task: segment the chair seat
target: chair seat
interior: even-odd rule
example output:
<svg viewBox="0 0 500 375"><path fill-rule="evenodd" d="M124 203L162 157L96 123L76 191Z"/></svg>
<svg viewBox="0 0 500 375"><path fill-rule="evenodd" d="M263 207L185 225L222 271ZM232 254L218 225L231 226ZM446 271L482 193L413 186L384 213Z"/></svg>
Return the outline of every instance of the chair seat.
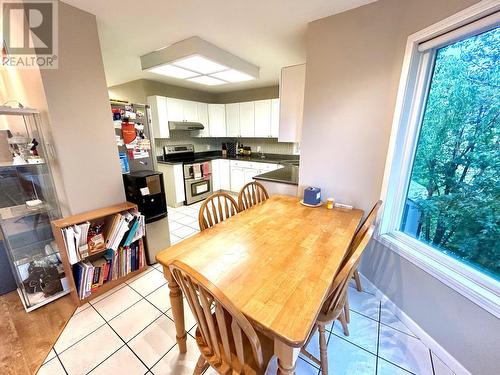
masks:
<svg viewBox="0 0 500 375"><path fill-rule="evenodd" d="M195 335L198 346L202 355L209 364L214 369L220 374L233 374L233 368L236 373L243 373L246 375L254 375L265 374L267 366L274 354L274 345L273 340L257 331L256 332L261 344L264 365L262 369L259 369L256 364L252 352L251 346L243 343L245 363L242 370L239 363L234 345L231 343L231 366L228 365L229 362L224 353L222 342L217 343L222 354L223 361L219 364L217 357L211 353L202 336L199 327L197 327ZM229 338L229 343L233 342L231 330L231 316L225 313L226 328ZM220 333L218 328L216 325L217 336L220 340ZM215 321L215 314L212 315Z"/></svg>

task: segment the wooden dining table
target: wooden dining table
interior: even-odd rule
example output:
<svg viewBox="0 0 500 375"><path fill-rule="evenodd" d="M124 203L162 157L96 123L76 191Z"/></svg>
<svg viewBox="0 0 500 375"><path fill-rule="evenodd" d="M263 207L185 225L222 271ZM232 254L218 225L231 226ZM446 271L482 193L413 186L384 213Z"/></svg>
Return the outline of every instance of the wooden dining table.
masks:
<svg viewBox="0 0 500 375"><path fill-rule="evenodd" d="M301 205L297 197L277 195L267 200L160 252L156 258L162 265L168 284L178 346L181 353L187 352L187 336L184 324L183 301L181 290L167 267L175 260L180 260L206 277L223 292L257 329L274 341L274 350L278 360L278 374L294 374L297 357L313 327L317 316L363 215L363 210L334 208L330 210L324 206L312 208Z"/></svg>

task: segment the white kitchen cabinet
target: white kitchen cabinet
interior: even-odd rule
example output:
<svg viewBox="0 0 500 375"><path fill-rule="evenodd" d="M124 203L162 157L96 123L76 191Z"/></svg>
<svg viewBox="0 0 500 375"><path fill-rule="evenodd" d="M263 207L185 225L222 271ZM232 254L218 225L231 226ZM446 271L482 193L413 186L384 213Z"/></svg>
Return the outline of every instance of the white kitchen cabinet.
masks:
<svg viewBox="0 0 500 375"><path fill-rule="evenodd" d="M170 136L169 128L168 124L167 107L167 98L160 96L151 96L146 98L151 110L151 121L153 134L150 138L169 138Z"/></svg>
<svg viewBox="0 0 500 375"><path fill-rule="evenodd" d="M253 181L253 177L257 175L262 174L263 172L262 170L254 169L244 169L244 183L246 184Z"/></svg>
<svg viewBox="0 0 500 375"><path fill-rule="evenodd" d="M193 122L199 122L198 109L198 103L194 101L184 100L182 101L183 111L183 117L184 121Z"/></svg>
<svg viewBox="0 0 500 375"><path fill-rule="evenodd" d="M232 190L231 189L230 168L230 164L229 160L225 159L218 159L219 163L220 181L220 189L228 191Z"/></svg>
<svg viewBox="0 0 500 375"><path fill-rule="evenodd" d="M305 82L306 64L292 66L283 68L282 67L280 81L280 105L279 128L279 135L278 140L281 142L300 142L302 129Z"/></svg>
<svg viewBox="0 0 500 375"><path fill-rule="evenodd" d="M211 161L212 182L212 188L213 192L218 192L221 188L221 178L220 163L220 159L216 159Z"/></svg>
<svg viewBox="0 0 500 375"><path fill-rule="evenodd" d="M239 167L231 166L230 176L231 182L231 189L229 189L233 192L238 193L245 183L245 174L244 169Z"/></svg>
<svg viewBox="0 0 500 375"><path fill-rule="evenodd" d="M255 137L255 102L251 101L252 102L245 102L239 103L240 128L240 133L239 133L241 137Z"/></svg>
<svg viewBox="0 0 500 375"><path fill-rule="evenodd" d="M204 129L197 132L196 136L199 137L210 137L209 116L208 109L208 105L209 104L205 103L198 102L197 105L198 122L200 122L204 127Z"/></svg>
<svg viewBox="0 0 500 375"><path fill-rule="evenodd" d="M240 137L241 133L240 132L240 103L231 103L225 105L226 117L226 133L227 137Z"/></svg>
<svg viewBox="0 0 500 375"><path fill-rule="evenodd" d="M226 119L225 104L208 104L208 120L210 133L209 133L211 137L226 137Z"/></svg>
<svg viewBox="0 0 500 375"><path fill-rule="evenodd" d="M167 106L167 111L168 121L184 121L184 101L179 99L173 98L166 98Z"/></svg>
<svg viewBox="0 0 500 375"><path fill-rule="evenodd" d="M260 100L255 102L255 137L271 137L271 100Z"/></svg>
<svg viewBox="0 0 500 375"><path fill-rule="evenodd" d="M271 137L273 138L277 138L279 137L279 133L280 105L280 100L277 98L271 100L271 122L270 129Z"/></svg>
<svg viewBox="0 0 500 375"><path fill-rule="evenodd" d="M165 190L166 201L168 206L173 207L177 207L183 205L185 198L184 184L183 165L181 164L168 164L158 163L157 166L158 171L163 173L163 177Z"/></svg>

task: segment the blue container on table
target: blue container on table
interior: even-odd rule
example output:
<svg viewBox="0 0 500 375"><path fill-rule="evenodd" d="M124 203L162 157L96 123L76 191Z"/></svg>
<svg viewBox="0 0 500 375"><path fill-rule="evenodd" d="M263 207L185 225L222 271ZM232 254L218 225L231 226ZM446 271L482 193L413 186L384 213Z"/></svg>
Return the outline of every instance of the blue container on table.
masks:
<svg viewBox="0 0 500 375"><path fill-rule="evenodd" d="M318 205L321 201L321 189L317 187L309 187L304 190L304 198L303 200L305 204L314 205Z"/></svg>

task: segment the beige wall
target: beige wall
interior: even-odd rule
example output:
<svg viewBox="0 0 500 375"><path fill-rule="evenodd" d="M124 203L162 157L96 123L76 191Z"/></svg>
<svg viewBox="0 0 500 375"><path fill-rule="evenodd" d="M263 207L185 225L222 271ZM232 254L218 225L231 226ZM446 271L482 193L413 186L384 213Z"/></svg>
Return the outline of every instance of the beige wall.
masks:
<svg viewBox="0 0 500 375"><path fill-rule="evenodd" d="M307 63L304 117L301 151L300 186L311 185L322 187L325 197L332 196L338 200L368 210L380 196L381 187L392 120L407 36L478 2L474 0L380 0L360 8L309 23L307 37ZM402 310L473 374L498 374L498 336L500 321L492 315L397 254L373 241L364 256L361 271Z"/></svg>
<svg viewBox="0 0 500 375"><path fill-rule="evenodd" d="M219 93L215 95L215 103L231 103L248 101L269 99L278 98L279 96L279 86L275 86L265 87L238 91L228 92Z"/></svg>
<svg viewBox="0 0 500 375"><path fill-rule="evenodd" d="M194 90L187 88L176 86L150 80L141 79L110 87L108 89L110 99L115 99L126 100L130 102L145 104L148 96L156 95L204 102L213 102L215 98L213 94L206 92Z"/></svg>
<svg viewBox="0 0 500 375"><path fill-rule="evenodd" d="M60 2L59 7L59 68L54 70L40 70L48 107L49 119L60 171L67 197L67 213L74 214L125 201L125 198L108 97L95 16Z"/></svg>
<svg viewBox="0 0 500 375"><path fill-rule="evenodd" d="M109 98L116 99L125 100L136 103L146 103L147 96L157 95L182 99L191 100L209 103L227 103L275 98L279 97L279 87L275 86L244 90L221 93L212 93L171 85L151 80L141 79L108 88Z"/></svg>

